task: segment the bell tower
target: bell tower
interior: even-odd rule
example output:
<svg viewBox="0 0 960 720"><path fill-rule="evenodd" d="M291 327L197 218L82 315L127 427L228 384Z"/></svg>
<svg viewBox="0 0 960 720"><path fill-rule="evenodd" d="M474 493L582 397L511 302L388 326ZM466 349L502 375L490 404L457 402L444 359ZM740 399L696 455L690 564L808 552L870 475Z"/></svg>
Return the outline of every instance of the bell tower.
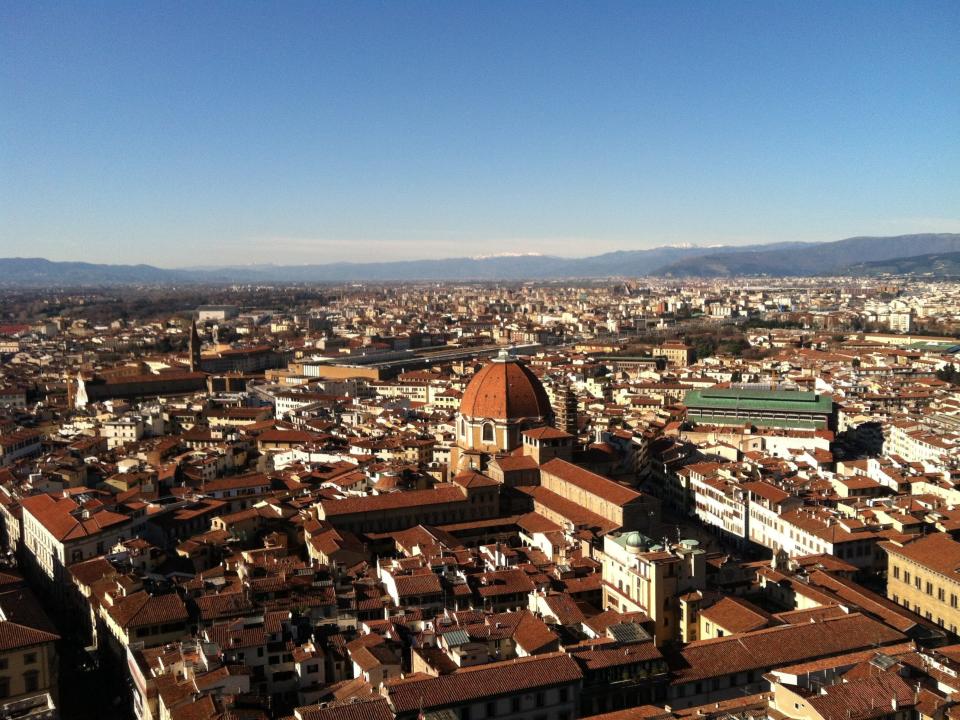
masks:
<svg viewBox="0 0 960 720"><path fill-rule="evenodd" d="M192 320L189 341L189 364L191 372L195 372L200 370L201 362L201 353L200 355L201 341L197 329L195 320Z"/></svg>

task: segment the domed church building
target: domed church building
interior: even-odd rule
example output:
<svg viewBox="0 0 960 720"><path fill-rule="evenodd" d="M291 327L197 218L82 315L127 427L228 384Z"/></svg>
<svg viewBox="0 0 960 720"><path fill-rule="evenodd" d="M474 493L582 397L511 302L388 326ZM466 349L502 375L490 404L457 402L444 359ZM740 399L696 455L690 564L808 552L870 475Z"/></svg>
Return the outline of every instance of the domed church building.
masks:
<svg viewBox="0 0 960 720"><path fill-rule="evenodd" d="M541 382L529 368L505 350L473 376L462 397L456 424L456 447L452 453L451 468L454 473L468 469L483 470L491 457L510 453L522 445L522 432L531 428L552 424L554 416L549 398Z"/></svg>

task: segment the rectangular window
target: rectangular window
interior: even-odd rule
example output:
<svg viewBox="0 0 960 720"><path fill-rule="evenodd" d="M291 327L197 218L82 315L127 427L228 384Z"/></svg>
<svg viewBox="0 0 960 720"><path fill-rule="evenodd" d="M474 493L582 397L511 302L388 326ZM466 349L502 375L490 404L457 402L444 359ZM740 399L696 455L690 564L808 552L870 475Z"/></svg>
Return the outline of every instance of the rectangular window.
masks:
<svg viewBox="0 0 960 720"><path fill-rule="evenodd" d="M937 591L937 597L938 601L943 602L944 602L945 598L945 592L944 588L938 588Z"/></svg>
<svg viewBox="0 0 960 720"><path fill-rule="evenodd" d="M931 582L927 581L925 585L925 590L927 595L933 595L933 586Z"/></svg>
<svg viewBox="0 0 960 720"><path fill-rule="evenodd" d="M24 675L25 692L36 692L39 688L39 673L36 671L27 671Z"/></svg>
<svg viewBox="0 0 960 720"><path fill-rule="evenodd" d="M893 568L893 576L896 580L900 578L900 570L899 566L894 565Z"/></svg>

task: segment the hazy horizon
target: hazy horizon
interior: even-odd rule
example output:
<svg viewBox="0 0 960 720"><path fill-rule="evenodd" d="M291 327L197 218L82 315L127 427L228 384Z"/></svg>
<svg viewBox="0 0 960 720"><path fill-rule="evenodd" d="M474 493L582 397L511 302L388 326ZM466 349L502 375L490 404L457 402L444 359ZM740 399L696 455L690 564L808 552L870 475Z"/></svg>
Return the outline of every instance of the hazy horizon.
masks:
<svg viewBox="0 0 960 720"><path fill-rule="evenodd" d="M681 243L656 245L640 248L615 248L611 250L574 254L509 251L483 254L400 258L393 260L380 260L373 258L359 258L348 260L333 260L314 262L259 262L185 263L174 265L145 262L128 263L91 261L80 258L67 258L59 259L27 254L0 256L0 259L43 260L54 262L85 262L94 264L135 266L140 265L152 266L164 270L208 270L238 268L297 267L319 265L357 265L394 262L443 261L466 259L475 260L516 257L550 257L567 260L598 257L613 252L627 252L669 248L694 249L735 249L739 247L779 247L794 244L827 244L838 241L863 238L880 240L900 235L884 236L871 236L860 235L828 240L802 241L773 241L766 243L746 244L713 244ZM927 254L924 249L905 248L903 257ZM960 233L940 232L923 233L904 233L901 235L960 235Z"/></svg>

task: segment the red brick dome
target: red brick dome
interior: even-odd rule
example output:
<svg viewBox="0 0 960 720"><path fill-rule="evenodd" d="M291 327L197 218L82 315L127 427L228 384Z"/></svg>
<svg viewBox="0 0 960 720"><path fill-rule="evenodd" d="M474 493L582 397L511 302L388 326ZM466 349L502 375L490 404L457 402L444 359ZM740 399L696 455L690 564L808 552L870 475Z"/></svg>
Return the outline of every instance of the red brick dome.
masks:
<svg viewBox="0 0 960 720"><path fill-rule="evenodd" d="M540 381L532 371L514 358L502 355L483 367L473 378L465 391L460 404L460 413L467 418L486 418L498 420L515 420L525 418L541 418L545 420L552 418L552 410L549 399Z"/></svg>

